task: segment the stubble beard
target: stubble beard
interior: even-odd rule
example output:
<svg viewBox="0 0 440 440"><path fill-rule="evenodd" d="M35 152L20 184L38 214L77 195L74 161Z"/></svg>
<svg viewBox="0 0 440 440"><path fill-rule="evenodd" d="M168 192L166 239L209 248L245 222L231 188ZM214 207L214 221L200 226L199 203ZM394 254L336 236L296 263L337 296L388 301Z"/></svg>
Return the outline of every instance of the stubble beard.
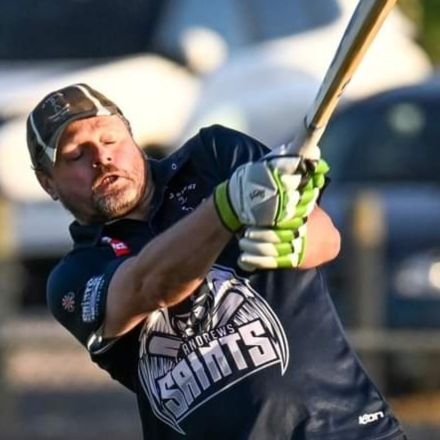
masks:
<svg viewBox="0 0 440 440"><path fill-rule="evenodd" d="M138 190L132 186L128 188L115 191L109 194L99 196L95 194L93 196L93 206L95 211L102 221L106 221L124 216L133 210L138 204L141 198L143 186Z"/></svg>
<svg viewBox="0 0 440 440"><path fill-rule="evenodd" d="M138 204L142 198L142 194L144 189L144 185L140 185L139 190L132 186L119 190L115 190L108 194L102 195L93 194L91 201L91 208L87 214L73 201L67 195L59 194L59 200L65 209L69 211L79 222L84 224L99 223L104 223L124 216L131 212Z"/></svg>
<svg viewBox="0 0 440 440"><path fill-rule="evenodd" d="M103 223L126 216L135 209L142 202L147 185L146 166L143 171L143 178L141 183L136 184L136 179L126 175L126 177L130 184L126 187L112 190L111 192L104 194L100 194L97 192L93 192L90 201L89 209L85 212L83 208L77 204L74 199L66 194L59 191L59 199L64 208L70 212L76 220L84 224Z"/></svg>

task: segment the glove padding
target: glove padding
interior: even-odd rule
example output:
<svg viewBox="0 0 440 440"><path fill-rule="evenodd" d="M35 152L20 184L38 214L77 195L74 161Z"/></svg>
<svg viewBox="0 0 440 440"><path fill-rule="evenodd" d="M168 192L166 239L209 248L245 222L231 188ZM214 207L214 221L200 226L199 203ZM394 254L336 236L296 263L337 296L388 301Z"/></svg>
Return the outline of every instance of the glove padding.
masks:
<svg viewBox="0 0 440 440"><path fill-rule="evenodd" d="M322 186L325 180L325 172L320 165L322 161L311 161L295 155L290 156L275 156L265 160L244 164L235 171L229 180L216 187L214 194L214 200L219 216L226 227L234 233L244 225L257 226L269 226L282 225L295 217L303 217L308 215L313 207L309 210L308 205L313 205L319 194L319 189L314 188L322 181ZM304 202L308 198L305 207L299 202Z"/></svg>
<svg viewBox="0 0 440 440"><path fill-rule="evenodd" d="M299 226L291 229L275 228L265 228L251 227L247 228L243 236L239 241L239 245L241 252L240 256L238 260L238 264L243 270L252 271L259 269L270 269L295 268L299 266L303 260L306 246L306 231L307 227L304 223Z"/></svg>

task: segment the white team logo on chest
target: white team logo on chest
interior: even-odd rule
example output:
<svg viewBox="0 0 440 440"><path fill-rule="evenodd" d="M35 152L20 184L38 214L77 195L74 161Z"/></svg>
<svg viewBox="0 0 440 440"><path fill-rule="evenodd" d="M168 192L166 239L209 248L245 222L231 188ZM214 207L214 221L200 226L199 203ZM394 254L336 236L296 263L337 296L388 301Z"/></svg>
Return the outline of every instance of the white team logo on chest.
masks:
<svg viewBox="0 0 440 440"><path fill-rule="evenodd" d="M249 284L245 279L241 279L231 270L223 267L215 266L207 276L207 287L194 302L192 313L181 315L173 315L166 310L157 311L145 326L141 334L140 345L139 376L154 413L157 417L180 433L185 434L179 423L195 410L209 400L247 377L273 365L279 364L283 375L286 370L289 359L289 350L286 335L278 319L268 304Z"/></svg>
<svg viewBox="0 0 440 440"><path fill-rule="evenodd" d="M197 187L197 183L192 183L186 185L178 191L170 192L168 194L168 200L174 200L182 211L187 212L192 212L195 208L189 202L189 197L191 193L195 191Z"/></svg>

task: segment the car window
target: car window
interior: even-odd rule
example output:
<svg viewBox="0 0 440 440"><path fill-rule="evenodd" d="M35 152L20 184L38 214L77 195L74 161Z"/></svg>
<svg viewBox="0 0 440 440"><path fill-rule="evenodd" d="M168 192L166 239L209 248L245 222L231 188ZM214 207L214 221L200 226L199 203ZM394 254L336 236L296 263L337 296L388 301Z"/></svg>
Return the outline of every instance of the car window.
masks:
<svg viewBox="0 0 440 440"><path fill-rule="evenodd" d="M344 182L395 182L402 181L435 182L440 180L440 150L438 141L440 137L440 107L438 99L434 97L430 99L402 99L392 102L366 105L358 104L342 112L330 123L321 143L325 155L332 167L333 180Z"/></svg>
<svg viewBox="0 0 440 440"><path fill-rule="evenodd" d="M175 53L180 50L179 38L188 29L196 27L203 27L221 34L229 48L233 50L245 46L310 30L331 23L340 17L341 10L337 0L319 0L319 8L315 7L318 2L309 0L209 0L188 0L184 2L170 3L159 31L158 42L165 52Z"/></svg>
<svg viewBox="0 0 440 440"><path fill-rule="evenodd" d="M62 58L90 58L115 56L144 51L150 48L151 38L155 30L155 25L160 18L160 13L166 5L167 0L21 0L1 0L0 25L0 60L20 60L24 59L39 60Z"/></svg>
<svg viewBox="0 0 440 440"><path fill-rule="evenodd" d="M38 59L106 57L148 51L168 54L177 57L180 50L179 38L185 29L195 26L201 26L217 31L223 35L228 46L232 48L300 32L330 23L341 15L337 0L319 0L320 7L316 9L316 1L304 0L174 0L1 0L0 27L0 59Z"/></svg>

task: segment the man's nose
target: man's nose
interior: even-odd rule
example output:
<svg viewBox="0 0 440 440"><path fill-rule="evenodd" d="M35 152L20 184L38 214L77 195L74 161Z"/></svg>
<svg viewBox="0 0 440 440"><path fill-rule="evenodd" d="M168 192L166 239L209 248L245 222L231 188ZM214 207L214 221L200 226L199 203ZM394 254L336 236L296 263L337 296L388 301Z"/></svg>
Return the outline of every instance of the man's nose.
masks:
<svg viewBox="0 0 440 440"><path fill-rule="evenodd" d="M92 168L96 168L101 165L106 165L112 162L112 156L110 151L104 147L99 145L94 145L90 147L93 149L92 162Z"/></svg>

